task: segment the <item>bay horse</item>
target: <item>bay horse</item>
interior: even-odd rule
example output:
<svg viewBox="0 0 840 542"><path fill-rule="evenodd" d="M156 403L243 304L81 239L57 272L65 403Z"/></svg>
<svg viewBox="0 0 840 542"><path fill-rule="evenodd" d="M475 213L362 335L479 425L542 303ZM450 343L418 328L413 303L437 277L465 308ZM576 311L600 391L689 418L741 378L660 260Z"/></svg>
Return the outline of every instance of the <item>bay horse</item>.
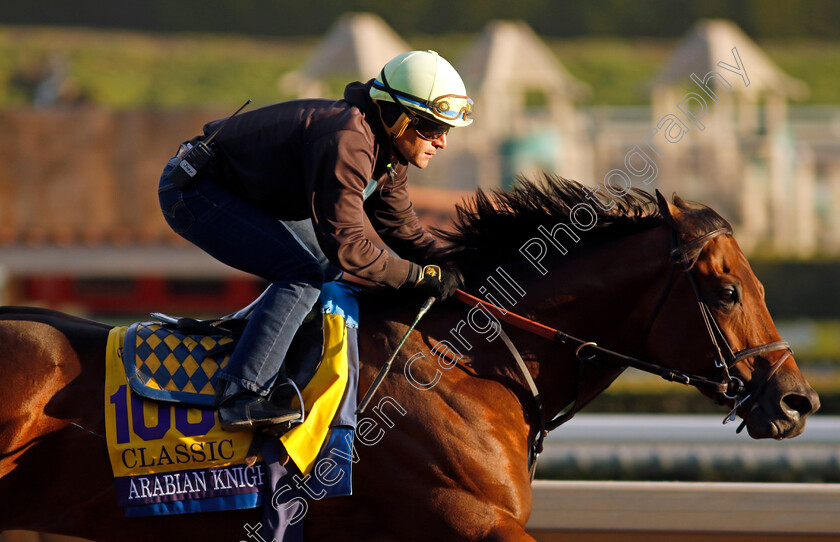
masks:
<svg viewBox="0 0 840 542"><path fill-rule="evenodd" d="M806 417L818 409L820 400L799 371L789 348L780 338L763 300L764 292L724 219L708 207L635 191L615 200L595 199L591 190L571 181L547 177L536 182L523 181L510 192L478 193L472 201L460 204L453 228L438 232L451 247L444 258L464 272L468 291L482 301L437 303L411 333L372 402L388 396L401 406L377 443L357 446L353 496L310 501L305 520L305 540L534 540L524 531L531 509L530 470L543 435L589 402L630 365L691 385L742 418L751 438L784 439L802 433ZM104 351L110 326L44 309L4 308L0 314L0 530L25 529L73 535L99 541L200 540L246 540L244 525L259 522L263 511L255 510L126 519L117 505L104 439ZM409 326L421 300L374 293L361 296L360 391L366 390Z"/></svg>

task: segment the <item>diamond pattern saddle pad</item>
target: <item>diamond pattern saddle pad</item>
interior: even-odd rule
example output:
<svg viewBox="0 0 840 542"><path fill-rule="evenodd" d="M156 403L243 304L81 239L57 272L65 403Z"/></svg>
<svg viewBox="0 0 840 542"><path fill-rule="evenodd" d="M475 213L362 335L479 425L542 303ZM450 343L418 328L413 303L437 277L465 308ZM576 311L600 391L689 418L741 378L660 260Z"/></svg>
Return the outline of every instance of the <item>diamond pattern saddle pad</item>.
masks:
<svg viewBox="0 0 840 542"><path fill-rule="evenodd" d="M226 365L236 341L236 337L225 334L221 328L219 335L192 335L155 322L131 324L126 333L123 360L129 385L134 392L148 399L185 404L200 407L214 407L214 385L218 371Z"/></svg>

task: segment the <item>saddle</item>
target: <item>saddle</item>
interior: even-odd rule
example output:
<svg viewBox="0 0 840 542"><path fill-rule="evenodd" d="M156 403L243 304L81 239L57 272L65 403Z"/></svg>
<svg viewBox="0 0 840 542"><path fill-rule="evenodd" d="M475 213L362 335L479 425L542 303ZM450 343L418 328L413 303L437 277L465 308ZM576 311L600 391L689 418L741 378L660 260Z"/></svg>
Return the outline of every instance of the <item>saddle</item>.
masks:
<svg viewBox="0 0 840 542"><path fill-rule="evenodd" d="M147 399L202 408L215 408L215 393L218 371L225 367L248 321L243 318L227 318L215 320L198 320L190 318L175 318L159 313L152 313L158 321L134 323L126 330L123 361L129 385L132 391ZM291 397L303 389L320 367L324 346L323 325L319 310L314 309L307 316L295 335L271 395L272 399L279 401Z"/></svg>

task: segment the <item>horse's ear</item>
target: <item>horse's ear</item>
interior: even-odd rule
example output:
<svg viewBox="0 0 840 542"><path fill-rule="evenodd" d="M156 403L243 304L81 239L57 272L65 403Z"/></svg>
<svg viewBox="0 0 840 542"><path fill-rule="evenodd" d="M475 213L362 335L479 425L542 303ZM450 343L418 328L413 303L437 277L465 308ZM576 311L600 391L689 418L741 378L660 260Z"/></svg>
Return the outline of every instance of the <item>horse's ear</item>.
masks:
<svg viewBox="0 0 840 542"><path fill-rule="evenodd" d="M690 208L690 206L685 200L675 193L673 196L673 201L675 205L681 209L686 210Z"/></svg>
<svg viewBox="0 0 840 542"><path fill-rule="evenodd" d="M678 217L682 212L679 207L668 202L668 201L657 188L656 193L660 214L669 226L676 231L679 231L678 222ZM680 202L684 203L684 201L675 194L674 199L678 206Z"/></svg>

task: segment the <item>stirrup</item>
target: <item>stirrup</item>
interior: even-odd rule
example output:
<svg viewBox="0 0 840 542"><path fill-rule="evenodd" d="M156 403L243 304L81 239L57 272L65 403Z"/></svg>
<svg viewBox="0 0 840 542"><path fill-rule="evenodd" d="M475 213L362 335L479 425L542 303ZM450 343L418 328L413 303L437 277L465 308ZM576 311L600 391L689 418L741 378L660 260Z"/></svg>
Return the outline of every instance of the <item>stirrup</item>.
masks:
<svg viewBox="0 0 840 542"><path fill-rule="evenodd" d="M300 417L296 419L291 421L292 424L297 423L303 423L306 418L305 407L301 392L299 388L295 382L289 378L286 378L286 380L278 385L276 385L268 397L270 399L275 392L282 387L287 386L291 386L294 390L298 398L300 407Z"/></svg>
<svg viewBox="0 0 840 542"><path fill-rule="evenodd" d="M237 399L233 397L230 405L219 407L219 416L222 429L228 431L242 431L251 430L262 427L281 424L289 422L300 417L300 412L282 407L269 402L266 398L258 396L249 397L244 394Z"/></svg>
<svg viewBox="0 0 840 542"><path fill-rule="evenodd" d="M292 380L287 378L286 380L275 387L272 394L278 389L284 386L289 386L293 387L299 399L300 411L300 417L283 423L261 427L257 430L261 433L275 438L279 438L292 429L295 424L302 424L305 420L305 408L301 393L296 383Z"/></svg>

